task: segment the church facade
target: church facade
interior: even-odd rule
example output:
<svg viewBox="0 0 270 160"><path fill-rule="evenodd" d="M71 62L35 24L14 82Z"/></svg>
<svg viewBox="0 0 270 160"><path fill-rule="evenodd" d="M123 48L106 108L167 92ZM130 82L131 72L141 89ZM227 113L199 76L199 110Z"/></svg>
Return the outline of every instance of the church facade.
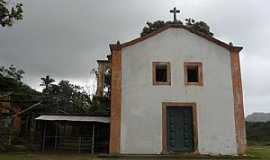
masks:
<svg viewBox="0 0 270 160"><path fill-rule="evenodd" d="M171 24L164 27L146 36L138 38L126 43L118 43L110 45L111 53L110 65L111 69L111 114L110 137L110 154L158 154L181 153L225 155L240 155L245 153L246 145L244 111L240 69L239 54L242 48L231 44L227 44L217 39L201 34L182 25L175 25Z"/></svg>

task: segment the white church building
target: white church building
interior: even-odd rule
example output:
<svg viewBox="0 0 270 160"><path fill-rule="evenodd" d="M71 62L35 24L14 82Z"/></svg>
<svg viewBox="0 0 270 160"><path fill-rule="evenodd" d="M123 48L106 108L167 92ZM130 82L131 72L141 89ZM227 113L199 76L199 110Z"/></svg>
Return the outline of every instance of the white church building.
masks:
<svg viewBox="0 0 270 160"><path fill-rule="evenodd" d="M246 146L245 125L239 54L243 47L225 43L213 37L204 35L189 28L183 25L178 25L170 24L145 36L130 41L125 43L110 44L111 54L111 58L109 62L111 70L111 114L110 137L110 154L160 154L181 153L222 155L241 155L245 153Z"/></svg>

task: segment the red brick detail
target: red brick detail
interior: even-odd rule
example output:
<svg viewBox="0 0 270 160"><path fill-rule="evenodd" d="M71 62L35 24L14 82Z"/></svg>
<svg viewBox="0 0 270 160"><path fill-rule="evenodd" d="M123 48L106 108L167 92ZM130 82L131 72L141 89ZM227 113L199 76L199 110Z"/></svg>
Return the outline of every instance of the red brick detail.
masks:
<svg viewBox="0 0 270 160"><path fill-rule="evenodd" d="M231 51L231 63L232 79L233 89L234 103L234 107L235 125L236 133L237 151L239 155L241 155L245 154L246 150L246 138L245 121L244 112L243 97L242 88L241 75L240 66L239 51L234 49L232 50Z"/></svg>
<svg viewBox="0 0 270 160"><path fill-rule="evenodd" d="M103 96L104 84L104 73L105 67L103 63L99 63L98 65L98 69L97 84L97 90L96 92L97 96Z"/></svg>
<svg viewBox="0 0 270 160"><path fill-rule="evenodd" d="M110 134L110 154L119 154L120 152L120 144L121 124L121 85L122 71L121 62L121 50L113 50L112 53L111 70L112 74L111 81L111 115Z"/></svg>

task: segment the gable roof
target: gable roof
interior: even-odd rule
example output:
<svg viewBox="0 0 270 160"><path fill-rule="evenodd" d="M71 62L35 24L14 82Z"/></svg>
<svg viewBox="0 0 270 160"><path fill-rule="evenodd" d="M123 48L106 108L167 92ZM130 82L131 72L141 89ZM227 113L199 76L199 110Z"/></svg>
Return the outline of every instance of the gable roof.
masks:
<svg viewBox="0 0 270 160"><path fill-rule="evenodd" d="M111 52L114 50L119 50L126 47L134 45L138 43L156 35L170 28L179 28L184 29L203 38L220 46L224 48L229 50L230 51L235 50L233 51L240 52L243 48L244 47L236 46L231 45L233 44L228 44L222 41L210 36L204 34L190 28L183 25L169 24L165 26L156 31L153 32L145 36L137 38L125 43L121 44L120 44L119 40L116 44L110 44L110 48Z"/></svg>

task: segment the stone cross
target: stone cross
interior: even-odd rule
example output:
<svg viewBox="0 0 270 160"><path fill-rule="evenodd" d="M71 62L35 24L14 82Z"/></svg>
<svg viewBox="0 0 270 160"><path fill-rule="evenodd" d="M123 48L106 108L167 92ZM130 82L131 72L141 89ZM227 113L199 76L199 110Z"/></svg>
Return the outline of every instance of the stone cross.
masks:
<svg viewBox="0 0 270 160"><path fill-rule="evenodd" d="M173 10L169 10L171 11L169 12L174 14L174 22L177 22L177 18L176 14L181 12L179 11L181 10L177 10L175 6Z"/></svg>

